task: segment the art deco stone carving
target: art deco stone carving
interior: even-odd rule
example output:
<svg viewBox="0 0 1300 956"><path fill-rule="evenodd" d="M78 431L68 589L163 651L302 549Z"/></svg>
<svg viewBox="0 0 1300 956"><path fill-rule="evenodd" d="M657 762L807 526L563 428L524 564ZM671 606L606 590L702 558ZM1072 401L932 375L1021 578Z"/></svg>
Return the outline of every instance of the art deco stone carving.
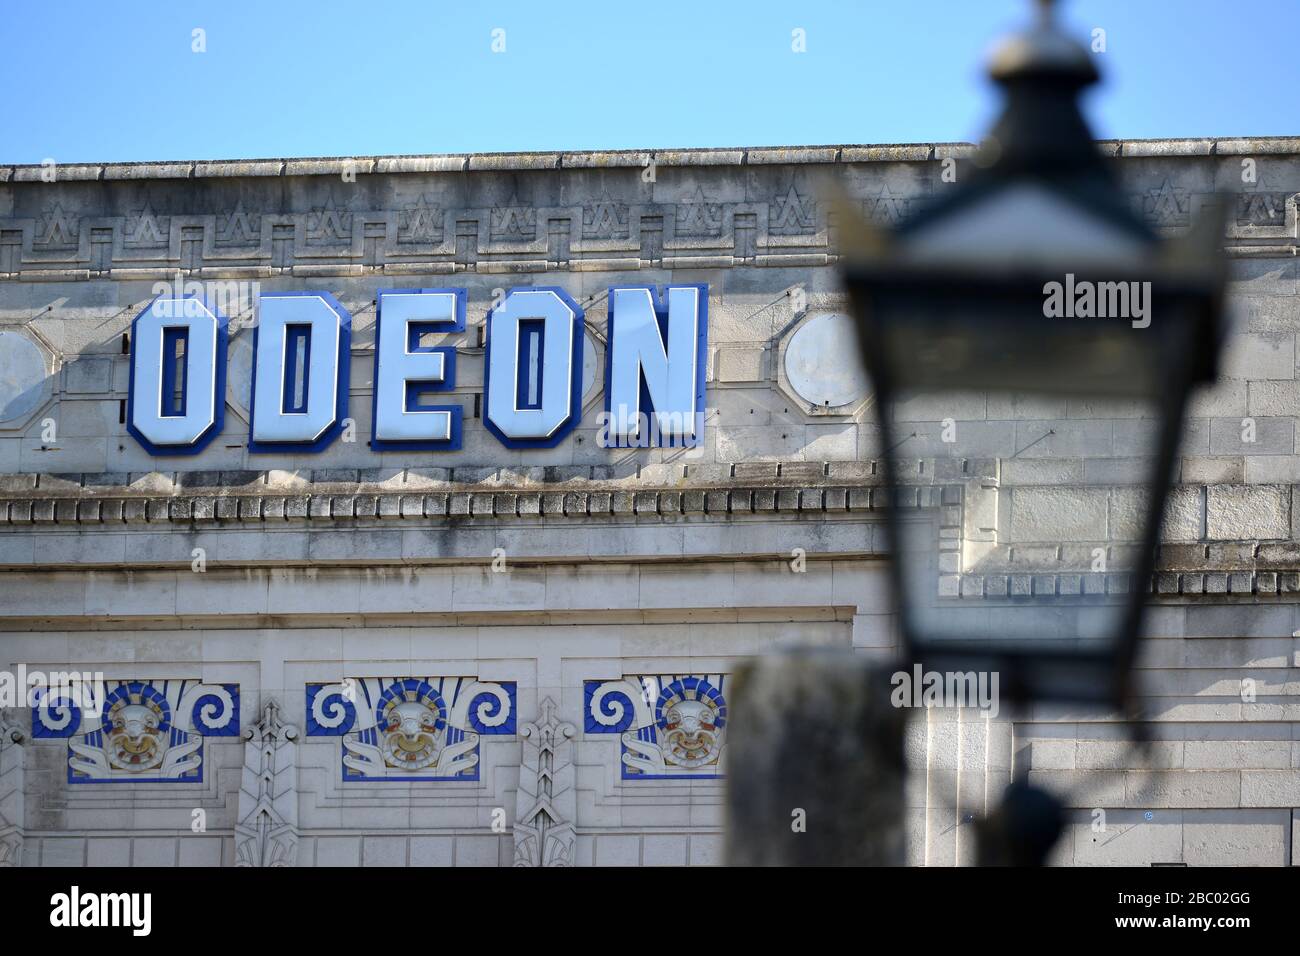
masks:
<svg viewBox="0 0 1300 956"><path fill-rule="evenodd" d="M720 236L723 225L723 204L711 202L705 197L702 187L697 187L695 193L682 202L678 203L676 209L675 230L677 236Z"/></svg>
<svg viewBox="0 0 1300 956"><path fill-rule="evenodd" d="M496 206L491 210L489 220L491 242L516 242L531 241L536 238L537 212L534 206L522 203L517 195L512 195L505 204Z"/></svg>
<svg viewBox="0 0 1300 956"><path fill-rule="evenodd" d="M202 782L205 737L235 736L239 729L239 685L204 684L193 680L156 679L143 681L105 681L105 697L94 713L82 710L81 703L55 693L45 694L33 710L33 738L61 738L69 740L68 782L72 784L95 782Z"/></svg>
<svg viewBox="0 0 1300 956"><path fill-rule="evenodd" d="M35 244L63 246L76 244L80 233L80 223L76 215L63 209L60 203L56 202L44 209L37 223L34 240Z"/></svg>
<svg viewBox="0 0 1300 956"><path fill-rule="evenodd" d="M514 865L521 867L560 867L573 865L573 850L575 841L576 791L571 742L576 733L574 725L559 721L555 702L547 696L541 703L538 721L524 724L521 730L522 754L517 795L516 822L513 829L515 841Z"/></svg>
<svg viewBox="0 0 1300 956"><path fill-rule="evenodd" d="M414 203L409 203L400 210L399 221L398 241L406 243L436 243L442 241L444 228L445 212L435 204L430 203L426 195L421 193Z"/></svg>
<svg viewBox="0 0 1300 956"><path fill-rule="evenodd" d="M873 196L862 201L863 214L874 224L892 226L900 223L912 214L916 203L914 197L894 192L886 182Z"/></svg>
<svg viewBox="0 0 1300 956"><path fill-rule="evenodd" d="M350 242L352 238L353 224L353 217L346 200L339 201L332 190L324 204L314 209L307 217L306 233L308 241L313 242L331 243Z"/></svg>
<svg viewBox="0 0 1300 956"><path fill-rule="evenodd" d="M1140 214L1151 224L1159 226L1184 226L1190 224L1191 204L1191 194L1188 190L1173 184L1167 177L1158 188L1147 189L1137 199Z"/></svg>
<svg viewBox="0 0 1300 956"><path fill-rule="evenodd" d="M377 779L412 780L479 779L479 742L482 735L508 735L516 733L515 682L481 682L471 677L350 678L339 684L308 684L306 688L307 736L341 736L342 777L344 781Z"/></svg>
<svg viewBox="0 0 1300 956"><path fill-rule="evenodd" d="M8 720L4 712L0 710L0 867L20 866L24 833L24 785L25 765L23 744L26 740L23 732Z"/></svg>
<svg viewBox="0 0 1300 956"><path fill-rule="evenodd" d="M807 234L814 231L816 226L816 203L814 199L802 197L792 184L784 195L779 195L770 203L769 218L769 234L782 236Z"/></svg>
<svg viewBox="0 0 1300 956"><path fill-rule="evenodd" d="M168 245L169 222L167 217L160 217L156 214L150 201L146 201L144 207L131 213L127 218L124 242L128 244L158 246Z"/></svg>
<svg viewBox="0 0 1300 956"><path fill-rule="evenodd" d="M13 432L25 429L49 400L53 387L53 370L55 366L52 352L38 332L32 329L17 330L0 330L0 430Z"/></svg>
<svg viewBox="0 0 1300 956"><path fill-rule="evenodd" d="M778 384L781 390L794 397L807 412L828 415L853 415L862 409L871 392L871 384L858 353L840 347L844 341L853 341L856 331L851 316L839 313L815 313L800 321L788 336L784 337L779 348Z"/></svg>
<svg viewBox="0 0 1300 956"><path fill-rule="evenodd" d="M621 765L623 779L720 778L728 709L722 690L726 675L709 675L636 675L613 681L587 681L584 686L585 708L584 730L588 734L620 734L622 743Z"/></svg>
<svg viewBox="0 0 1300 956"><path fill-rule="evenodd" d="M296 744L299 734L297 727L285 723L280 716L278 703L272 698L265 705L261 719L245 733L245 756L238 807L238 821L235 828L236 866L259 867L293 866L296 862L298 842L298 798L296 772Z"/></svg>
<svg viewBox="0 0 1300 956"><path fill-rule="evenodd" d="M629 234L629 222L630 208L628 204L615 201L606 189L595 204L583 207L582 232L583 239L626 239Z"/></svg>
<svg viewBox="0 0 1300 956"><path fill-rule="evenodd" d="M1286 192L1260 192L1242 194L1236 197L1236 223L1240 226L1263 226L1282 225L1286 218L1286 208L1289 196Z"/></svg>
<svg viewBox="0 0 1300 956"><path fill-rule="evenodd" d="M260 239L261 217L258 213L245 209L241 198L233 209L219 217L216 238L217 243L241 246L257 245Z"/></svg>

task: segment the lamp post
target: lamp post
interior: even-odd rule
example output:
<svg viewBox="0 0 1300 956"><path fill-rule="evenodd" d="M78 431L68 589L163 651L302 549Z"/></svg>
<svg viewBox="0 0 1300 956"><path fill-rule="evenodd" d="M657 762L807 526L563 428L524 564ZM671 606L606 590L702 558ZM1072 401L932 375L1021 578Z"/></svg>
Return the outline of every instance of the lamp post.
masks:
<svg viewBox="0 0 1300 956"><path fill-rule="evenodd" d="M986 671L1000 675L1001 699L1123 706L1130 698L1130 678L1188 394L1195 385L1213 380L1221 335L1219 316L1224 275L1219 214L1205 209L1190 235L1162 240L1137 216L1115 184L1078 108L1078 93L1099 78L1088 52L1056 30L1049 3L1041 3L1038 24L1004 42L993 57L991 75L1005 92L1005 109L977 155L977 167L917 216L890 231L876 231L846 206L840 213L843 270L858 326L862 357L874 383L886 484L905 483L906 440L897 436L911 409L951 409L954 420L971 397L1013 410L1019 406L1081 409L1097 418L1137 416L1149 435L1133 455L1144 474L1090 515L1085 498L1057 485L1013 487L995 474L996 518L944 538L892 495L887 510L894 588L906 660L928 671ZM1044 424L1040 438L1021 430L1016 442L1046 442L1037 455L1069 441Z"/></svg>
<svg viewBox="0 0 1300 956"><path fill-rule="evenodd" d="M1220 306L1224 277L1221 210L1205 208L1189 235L1163 240L1136 215L1114 182L1078 108L1079 92L1099 78L1088 52L1056 30L1049 2L1041 2L1038 23L996 50L990 74L1005 92L1005 110L960 181L936 186L937 202L890 231L873 229L848 200L837 201L838 246L863 358L875 389L894 597L907 672L997 676L1000 703L1060 702L1123 709L1132 702L1131 676L1189 392L1214 378L1221 337ZM903 720L884 702L892 676L858 657L792 653L746 664L733 686L733 733L729 749L728 860L736 864L901 862ZM939 513L900 493L927 463L906 445L925 428L899 425L943 420L957 431L969 403L983 403L986 419L1020 420L1012 455L1086 456L1074 424L1125 418L1140 434L1127 452L1129 469L1116 487L1079 488L1049 469L1012 471L1005 456L959 486L960 505L945 495ZM1041 865L1062 832L1063 801L1021 779L1009 786L999 806L976 826L979 863ZM821 822L817 840L788 832L791 807ZM870 814L848 812L825 794L863 793ZM800 736L788 740L771 728L797 712Z"/></svg>
<svg viewBox="0 0 1300 956"><path fill-rule="evenodd" d="M1003 481L1001 461L991 482L995 516L944 533L890 496L887 512L892 578L906 661L924 672L996 674L1006 703L1059 702L1129 709L1132 699L1131 677L1188 395L1194 386L1213 380L1221 338L1220 307L1224 276L1221 211L1206 209L1189 235L1164 241L1134 213L1112 179L1078 108L1079 91L1099 79L1088 52L1056 30L1049 2L1041 2L1036 26L1004 42L993 57L991 75L1005 92L1005 110L980 149L971 175L917 216L888 232L874 230L845 207L840 248L864 361L874 381L886 484L895 489L904 479L897 425L914 407L959 409L973 394L1014 414L1019 405L1085 410L1099 417L1136 415L1149 428L1145 444L1134 452L1137 484L1109 491L1109 499L1048 483ZM978 825L978 859L981 864L1042 864L1059 836L1064 822L1062 801L1020 778L1007 789L1000 807ZM1039 442L1057 443L1056 430L1044 427L1011 457Z"/></svg>

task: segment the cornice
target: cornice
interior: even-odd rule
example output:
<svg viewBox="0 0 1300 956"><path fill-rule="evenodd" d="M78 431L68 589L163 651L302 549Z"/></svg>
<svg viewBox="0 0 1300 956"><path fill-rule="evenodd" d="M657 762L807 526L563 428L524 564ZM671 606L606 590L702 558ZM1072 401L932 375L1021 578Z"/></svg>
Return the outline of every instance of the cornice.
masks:
<svg viewBox="0 0 1300 956"><path fill-rule="evenodd" d="M651 465L617 478L610 466L521 469L403 469L372 471L146 473L134 475L0 475L0 534L68 530L85 532L190 530L196 527L273 530L276 526L327 530L393 525L411 527L465 523L475 527L515 521L728 521L753 517L786 520L857 518L880 520L892 494L906 508L937 509L942 545L946 550L960 550L973 497L997 493L996 462L982 459L919 459L905 463L906 483L892 490L884 485L877 461ZM1160 550L1157 573L1142 589L1156 596L1283 595L1300 593L1300 541L1240 541L1165 543ZM1131 590L1131 574L1085 574L1044 569L1040 572L950 575L945 592L949 597L1003 599L1045 594L1086 596Z"/></svg>
<svg viewBox="0 0 1300 956"><path fill-rule="evenodd" d="M273 472L182 473L129 476L6 476L0 480L0 526L53 524L84 525L128 523L454 518L585 517L628 515L723 515L779 511L840 512L883 508L885 491L870 473L870 463L830 463L807 469L700 466L701 476L693 466L659 469L621 479L600 477L600 467L490 471L478 481L431 477L426 470L404 469L383 476L361 472L318 472L310 478ZM907 489L912 503L922 507L939 505L944 486L934 484Z"/></svg>
<svg viewBox="0 0 1300 956"><path fill-rule="evenodd" d="M349 171L355 175L566 169L638 168L652 161L661 167L750 166L781 164L832 164L931 161L946 158L967 158L975 152L975 143L857 144L674 149L656 148L615 150L515 152L168 161L114 163L94 162L59 164L60 181L160 180L247 177L337 176ZM1101 140L1096 144L1106 155L1124 158L1300 154L1300 137L1250 137ZM39 164L0 165L0 182L40 182L47 169Z"/></svg>

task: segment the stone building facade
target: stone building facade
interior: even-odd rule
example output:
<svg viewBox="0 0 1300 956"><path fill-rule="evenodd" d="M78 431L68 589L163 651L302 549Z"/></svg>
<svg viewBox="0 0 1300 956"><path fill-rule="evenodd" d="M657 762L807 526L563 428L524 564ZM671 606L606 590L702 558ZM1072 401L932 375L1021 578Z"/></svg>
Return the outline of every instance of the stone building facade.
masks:
<svg viewBox="0 0 1300 956"><path fill-rule="evenodd" d="M682 865L720 862L729 678L738 659L787 644L829 644L888 659L897 640L887 592L872 391L854 364L820 176L838 174L869 219L891 225L940 194L949 157L961 176L968 146L932 145L0 167L0 671L103 673L103 717L52 700L0 710L0 865ZM1150 752L1134 754L1121 717L1043 708L990 720L961 711L918 711L909 728L908 856L917 865L970 863L973 823L1016 772L1070 794L1070 827L1056 854L1059 864L1293 864L1300 835L1300 513L1297 227L1300 139L1104 142L1135 208L1163 235L1180 234L1211 195L1229 195L1230 328L1221 383L1194 398L1141 658L1140 693ZM1002 405L976 400L955 410L906 407L907 499L961 537L977 525L1012 537L1046 507L1097 524L1123 518L1152 423L1070 402ZM688 447L608 448L602 440L610 288L675 285L708 288L703 440ZM346 415L339 436L318 450L254 451L248 447L256 296L326 291L351 315ZM197 455L153 454L128 429L133 324L163 283L218 300L229 325L221 429ZM581 414L554 447L510 447L484 425L484 321L511 288L559 287L583 313ZM371 448L377 299L384 289L465 289L466 327L431 337L455 353L455 386L440 399L464 409L458 449ZM1038 566L1026 587L1067 587Z"/></svg>

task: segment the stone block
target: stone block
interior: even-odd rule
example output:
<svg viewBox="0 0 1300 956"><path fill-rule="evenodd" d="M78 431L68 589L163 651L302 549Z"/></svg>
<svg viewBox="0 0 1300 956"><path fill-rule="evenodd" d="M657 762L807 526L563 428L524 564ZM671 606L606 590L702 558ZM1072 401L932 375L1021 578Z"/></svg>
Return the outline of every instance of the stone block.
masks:
<svg viewBox="0 0 1300 956"><path fill-rule="evenodd" d="M1236 807L1241 804L1243 787L1242 776L1236 772L1210 771L1128 771L1125 777L1128 806L1177 808Z"/></svg>
<svg viewBox="0 0 1300 956"><path fill-rule="evenodd" d="M1114 457L1113 432L1111 422L1102 420L1055 420L1047 421L1017 422L1015 434L1016 458L1044 458L1048 459Z"/></svg>
<svg viewBox="0 0 1300 956"><path fill-rule="evenodd" d="M1251 380L1247 385L1247 415L1257 417L1293 417L1300 413L1300 381L1291 380L1281 381L1261 381L1262 375L1252 375Z"/></svg>
<svg viewBox="0 0 1300 956"><path fill-rule="evenodd" d="M1278 486L1236 486L1213 486L1207 489L1206 516L1207 539L1214 540L1286 539L1291 535L1290 488Z"/></svg>
<svg viewBox="0 0 1300 956"><path fill-rule="evenodd" d="M1106 541L1108 534L1108 499L1105 491L1073 488L1039 488L1012 488L1009 527L1009 542Z"/></svg>
<svg viewBox="0 0 1300 956"><path fill-rule="evenodd" d="M91 838L87 840L87 852L86 865L92 867L118 867L125 868L131 866L131 839L124 838Z"/></svg>
<svg viewBox="0 0 1300 956"><path fill-rule="evenodd" d="M1295 333L1248 333L1231 335L1227 337L1222 358L1224 377L1252 380L1248 393L1252 402L1256 399L1254 385L1261 384L1261 380L1290 380L1295 378L1296 360ZM1293 404L1291 414L1295 414L1298 409Z"/></svg>
<svg viewBox="0 0 1300 956"><path fill-rule="evenodd" d="M1234 456L1293 455L1295 451L1295 419L1244 416L1233 418L1215 418L1210 423L1209 453L1213 455Z"/></svg>
<svg viewBox="0 0 1300 956"><path fill-rule="evenodd" d="M353 836L345 837L319 837L316 841L316 866L336 866L355 867L361 865L361 850L362 838Z"/></svg>
<svg viewBox="0 0 1300 956"><path fill-rule="evenodd" d="M222 859L222 840L218 837L182 837L179 842L178 853L178 862L180 866L193 867L216 867L221 865Z"/></svg>
<svg viewBox="0 0 1300 956"><path fill-rule="evenodd" d="M596 866L638 866L641 862L641 837L634 835L621 836L617 835L599 835L596 841Z"/></svg>
<svg viewBox="0 0 1300 956"><path fill-rule="evenodd" d="M717 455L720 460L728 461L763 460L772 461L803 460L804 426L769 425L765 426L727 428L716 428Z"/></svg>
<svg viewBox="0 0 1300 956"><path fill-rule="evenodd" d="M1220 378L1212 385L1194 388L1188 400L1188 415L1193 418L1238 417L1247 415L1247 383L1240 380Z"/></svg>
<svg viewBox="0 0 1300 956"><path fill-rule="evenodd" d="M73 394L90 394L108 392L112 390L113 359L82 357L64 365L64 391Z"/></svg>
<svg viewBox="0 0 1300 956"><path fill-rule="evenodd" d="M1190 809L1183 812L1183 861L1190 866L1281 866L1287 864L1286 853L1290 815L1288 811L1266 812L1246 810L1233 811L1195 810Z"/></svg>
<svg viewBox="0 0 1300 956"><path fill-rule="evenodd" d="M368 867L401 867L407 865L407 838L403 835L397 836L366 836L363 840L362 865Z"/></svg>
<svg viewBox="0 0 1300 956"><path fill-rule="evenodd" d="M657 835L647 834L644 838L642 850L642 866L685 866L688 861L688 838L685 834Z"/></svg>
<svg viewBox="0 0 1300 956"><path fill-rule="evenodd" d="M720 865L723 861L723 839L720 835L696 834L691 835L690 842L689 866L711 866Z"/></svg>
<svg viewBox="0 0 1300 956"><path fill-rule="evenodd" d="M1293 769L1279 770L1245 769L1240 772L1241 782L1241 807L1268 807L1289 808L1300 806L1300 774Z"/></svg>
<svg viewBox="0 0 1300 956"><path fill-rule="evenodd" d="M86 865L87 840L78 838L47 837L40 841L40 866L45 867L80 867ZM152 865L173 865L170 860L152 863ZM171 844L172 840L162 841ZM142 862L136 865L147 865ZM138 844L145 841L136 841Z"/></svg>
<svg viewBox="0 0 1300 956"><path fill-rule="evenodd" d="M728 347L717 349L716 377L719 382L761 382L767 380L766 357L766 350L762 348L746 348Z"/></svg>
<svg viewBox="0 0 1300 956"><path fill-rule="evenodd" d="M453 865L453 850L456 838L448 837L411 836L410 841L409 859L412 866L425 866L446 867Z"/></svg>
<svg viewBox="0 0 1300 956"><path fill-rule="evenodd" d="M809 459L819 462L842 461L854 461L858 455L858 425L851 423L839 423L835 424L821 424L804 426L804 453Z"/></svg>
<svg viewBox="0 0 1300 956"><path fill-rule="evenodd" d="M1183 836L1180 815L1163 814L1157 819L1146 821L1142 811L1102 807L1105 811L1105 829L1100 831L1093 829L1093 815L1089 812L1086 820L1070 825L1068 833L1073 839L1073 866L1148 866L1154 862L1182 862L1182 844Z"/></svg>
<svg viewBox="0 0 1300 956"><path fill-rule="evenodd" d="M166 838L140 837L133 840L133 865L139 867L172 867L177 865L178 857L178 842L176 838Z"/></svg>
<svg viewBox="0 0 1300 956"><path fill-rule="evenodd" d="M1178 481L1189 484L1225 484L1258 483L1248 479L1250 459L1235 457L1187 457L1182 459ZM1271 462L1277 460L1272 458L1260 458L1252 460L1260 462ZM1292 474L1300 473L1298 467Z"/></svg>

